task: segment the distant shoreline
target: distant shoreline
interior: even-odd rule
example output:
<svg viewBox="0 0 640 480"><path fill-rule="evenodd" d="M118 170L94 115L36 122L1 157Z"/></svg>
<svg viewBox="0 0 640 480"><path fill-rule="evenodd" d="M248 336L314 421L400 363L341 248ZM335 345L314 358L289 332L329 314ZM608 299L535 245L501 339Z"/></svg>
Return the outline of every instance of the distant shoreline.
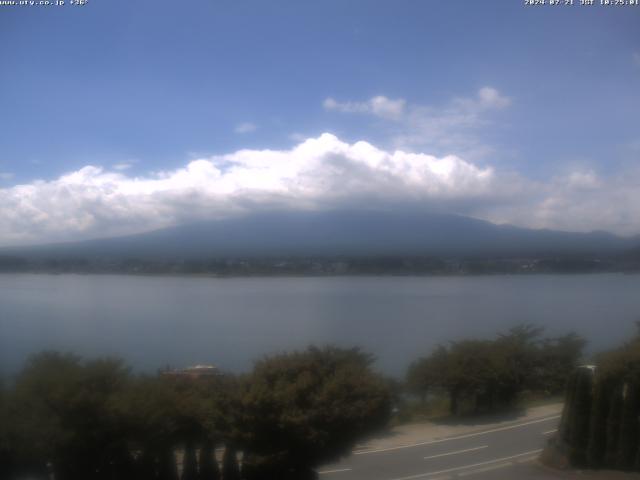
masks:
<svg viewBox="0 0 640 480"><path fill-rule="evenodd" d="M490 273L408 273L404 274L398 273L359 273L337 274L292 274L229 274L225 275L208 273L209 274L179 273L147 273L104 271L85 272L77 271L56 272L50 271L0 271L0 275L5 276L17 275L64 276L122 276L146 278L181 278L204 279L268 279L307 278L311 279L326 278L461 278L498 277L571 276L623 275L634 276L640 275L640 271L606 271L584 272L543 272L509 273L494 272Z"/></svg>
<svg viewBox="0 0 640 480"><path fill-rule="evenodd" d="M255 277L328 277L351 276L457 276L557 274L628 273L640 272L640 258L633 256L597 256L593 254L572 255L547 253L516 256L454 256L450 257L419 255L365 255L241 257L204 257L198 258L144 257L56 256L34 256L0 255L0 273L32 273L55 274L69 273L88 274L113 274L177 276L220 278Z"/></svg>

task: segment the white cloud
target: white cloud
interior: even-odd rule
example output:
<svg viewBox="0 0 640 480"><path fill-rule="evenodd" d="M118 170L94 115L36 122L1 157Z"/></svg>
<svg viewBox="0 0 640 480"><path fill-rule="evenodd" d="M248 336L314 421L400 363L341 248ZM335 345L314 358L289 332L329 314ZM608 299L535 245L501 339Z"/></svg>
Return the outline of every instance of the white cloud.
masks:
<svg viewBox="0 0 640 480"><path fill-rule="evenodd" d="M595 172L591 170L585 171L575 171L570 173L566 176L564 180L567 184L567 186L578 189L596 189L601 186L601 182Z"/></svg>
<svg viewBox="0 0 640 480"><path fill-rule="evenodd" d="M608 177L600 177L591 171L577 171L552 179L546 183L535 184L531 182L533 197L526 201L515 201L488 209L484 215L491 220L501 220L529 227L558 229L562 230L579 231L606 230L620 234L633 235L640 233L640 192L636 187L640 181L640 168L619 173Z"/></svg>
<svg viewBox="0 0 640 480"><path fill-rule="evenodd" d="M302 142L308 138L308 137L300 133L296 132L289 134L289 139L295 142L299 142L298 143Z"/></svg>
<svg viewBox="0 0 640 480"><path fill-rule="evenodd" d="M14 174L9 172L0 172L0 180L9 180L13 178L14 176Z"/></svg>
<svg viewBox="0 0 640 480"><path fill-rule="evenodd" d="M371 114L383 118L393 120L399 119L404 112L406 101L403 99L390 99L384 96L376 96L365 102L339 102L330 97L324 100L323 105L326 110L332 111L336 111L344 113L356 113Z"/></svg>
<svg viewBox="0 0 640 480"><path fill-rule="evenodd" d="M234 129L235 133L242 134L254 132L257 128L258 127L254 124L249 122L246 122L239 124Z"/></svg>
<svg viewBox="0 0 640 480"><path fill-rule="evenodd" d="M511 99L502 95L499 91L494 88L490 87L483 87L477 92L478 102L478 107L484 109L501 109L507 107L511 104Z"/></svg>
<svg viewBox="0 0 640 480"><path fill-rule="evenodd" d="M328 133L316 138L310 138L288 150L240 150L233 153L190 161L182 168L139 176L88 166L50 181L41 180L0 189L0 244L34 243L135 233L196 220L220 218L267 209L408 208L425 208L529 226L582 230L607 229L623 233L640 232L640 170L613 177L600 177L593 171L574 171L546 182L536 182L513 173L500 172L490 167L481 167L456 156L437 157L430 154L383 150L363 141L348 144Z"/></svg>
<svg viewBox="0 0 640 480"><path fill-rule="evenodd" d="M123 172L111 172L95 166L88 166L50 181L37 181L0 190L0 243L36 242L133 233L199 219L224 217L262 208L316 209L358 205L362 203L384 205L388 202L406 201L417 202L442 201L480 197L491 194L495 179L492 169L482 169L453 156L438 158L429 155L383 151L363 141L348 145L329 133L306 140L290 150L242 150L226 155L194 160L177 170L157 172L143 177L128 176Z"/></svg>
<svg viewBox="0 0 640 480"><path fill-rule="evenodd" d="M479 157L491 151L490 147L484 145L480 139L479 130L489 125L487 117L492 111L502 110L511 105L512 100L491 86L483 86L471 97L456 97L441 106L409 105L404 99L393 100L383 96L378 96L362 102L351 101L339 102L332 98L327 98L322 105L326 110L349 114L357 113L368 114L390 121L389 133L396 148L411 149L418 147L426 148L440 155L451 153L462 154Z"/></svg>
<svg viewBox="0 0 640 480"><path fill-rule="evenodd" d="M123 171L130 169L132 167L132 163L122 162L121 163L117 163L113 165L114 170Z"/></svg>

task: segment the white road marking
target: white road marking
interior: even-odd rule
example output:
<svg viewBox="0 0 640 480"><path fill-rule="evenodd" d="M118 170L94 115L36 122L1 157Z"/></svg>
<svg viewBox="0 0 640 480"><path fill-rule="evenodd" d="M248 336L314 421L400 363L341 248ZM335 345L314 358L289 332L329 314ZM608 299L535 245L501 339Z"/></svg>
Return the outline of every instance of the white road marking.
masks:
<svg viewBox="0 0 640 480"><path fill-rule="evenodd" d="M353 470L350 468L342 468L344 469L339 469L327 470L316 472L320 475L326 474L344 472Z"/></svg>
<svg viewBox="0 0 640 480"><path fill-rule="evenodd" d="M410 480L444 474L462 470L466 470L491 464L502 463L508 460L539 453L543 450L539 449L510 456L463 466L451 468L433 472L429 472L403 477L395 478L391 480ZM503 466L509 466L511 463L507 463Z"/></svg>
<svg viewBox="0 0 640 480"><path fill-rule="evenodd" d="M547 435L557 432L557 429L552 429L554 430L549 430L541 433L544 435Z"/></svg>
<svg viewBox="0 0 640 480"><path fill-rule="evenodd" d="M537 459L539 457L536 455L533 456L524 458L516 460L516 463L528 463L533 461Z"/></svg>
<svg viewBox="0 0 640 480"><path fill-rule="evenodd" d="M358 451L353 453L353 455L359 455L383 452L428 445L468 438L507 430L513 429L557 419L561 418L561 415L555 415L555 416L543 418L519 424L496 428L484 431L467 434L458 436L435 440L411 444L372 450Z"/></svg>
<svg viewBox="0 0 640 480"><path fill-rule="evenodd" d="M429 456L424 457L425 460L442 457L469 452L480 450L486 448L488 448L488 445L483 445L485 446L482 446L471 448L440 454Z"/></svg>

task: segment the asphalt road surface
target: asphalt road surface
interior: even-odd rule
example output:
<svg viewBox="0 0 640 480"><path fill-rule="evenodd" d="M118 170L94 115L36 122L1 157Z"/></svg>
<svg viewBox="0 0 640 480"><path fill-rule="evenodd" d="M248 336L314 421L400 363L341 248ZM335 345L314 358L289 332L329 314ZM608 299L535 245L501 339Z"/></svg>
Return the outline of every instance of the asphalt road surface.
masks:
<svg viewBox="0 0 640 480"><path fill-rule="evenodd" d="M554 477L533 465L545 444L547 438L556 431L559 420L559 414L511 424L467 434L408 445L371 450L357 451L339 463L328 465L319 470L320 480L411 480L415 479L436 480L443 480L469 477L474 480L499 479L537 480Z"/></svg>

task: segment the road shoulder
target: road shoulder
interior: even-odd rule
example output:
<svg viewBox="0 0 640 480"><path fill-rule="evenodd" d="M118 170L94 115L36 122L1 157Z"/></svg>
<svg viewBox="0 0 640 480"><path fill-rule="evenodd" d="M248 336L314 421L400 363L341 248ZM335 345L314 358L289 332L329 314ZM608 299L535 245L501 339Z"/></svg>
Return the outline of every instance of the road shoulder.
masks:
<svg viewBox="0 0 640 480"><path fill-rule="evenodd" d="M396 426L381 434L357 445L354 451L355 455L368 452L409 447L443 439L503 428L535 421L560 415L562 410L562 403L548 405L530 408L517 415L506 415L501 418L494 416L480 416L472 418L465 418L458 421L442 421L438 420L407 424Z"/></svg>

